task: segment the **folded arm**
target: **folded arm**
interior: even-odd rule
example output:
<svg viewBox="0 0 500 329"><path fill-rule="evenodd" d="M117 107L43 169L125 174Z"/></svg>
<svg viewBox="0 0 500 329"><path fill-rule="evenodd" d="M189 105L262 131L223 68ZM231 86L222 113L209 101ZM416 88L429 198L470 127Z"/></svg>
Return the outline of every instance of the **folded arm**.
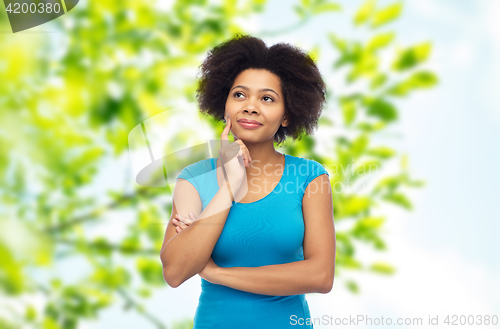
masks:
<svg viewBox="0 0 500 329"><path fill-rule="evenodd" d="M296 295L308 293L325 293L327 289L326 281L319 262L311 260L304 260L290 263L264 266L258 267L219 267L215 268L211 277L212 283L223 285L236 289L257 294L280 296Z"/></svg>

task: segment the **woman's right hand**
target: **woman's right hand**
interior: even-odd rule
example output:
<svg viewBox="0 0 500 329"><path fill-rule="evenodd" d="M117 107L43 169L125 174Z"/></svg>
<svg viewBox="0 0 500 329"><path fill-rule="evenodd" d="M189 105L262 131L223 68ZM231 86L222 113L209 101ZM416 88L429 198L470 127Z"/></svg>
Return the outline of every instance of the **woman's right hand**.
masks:
<svg viewBox="0 0 500 329"><path fill-rule="evenodd" d="M249 167L252 160L248 149L242 141L235 136L235 142L229 143L228 137L232 124L232 120L227 115L225 117L227 124L221 135L221 147L218 152L221 160L222 169L232 190L233 196L239 189L243 183L246 183L246 167Z"/></svg>

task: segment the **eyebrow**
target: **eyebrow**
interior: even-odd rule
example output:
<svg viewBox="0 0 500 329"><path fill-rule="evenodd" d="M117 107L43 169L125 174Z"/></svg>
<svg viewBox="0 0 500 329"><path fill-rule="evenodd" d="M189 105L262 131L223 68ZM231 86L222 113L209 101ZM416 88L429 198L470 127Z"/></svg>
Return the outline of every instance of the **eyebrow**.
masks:
<svg viewBox="0 0 500 329"><path fill-rule="evenodd" d="M263 88L257 91L259 91L260 92L267 91L274 92L280 99L280 97L274 90L267 88ZM239 87L248 91L249 89L248 87L240 85L238 85L234 87L230 90L236 89L235 88Z"/></svg>

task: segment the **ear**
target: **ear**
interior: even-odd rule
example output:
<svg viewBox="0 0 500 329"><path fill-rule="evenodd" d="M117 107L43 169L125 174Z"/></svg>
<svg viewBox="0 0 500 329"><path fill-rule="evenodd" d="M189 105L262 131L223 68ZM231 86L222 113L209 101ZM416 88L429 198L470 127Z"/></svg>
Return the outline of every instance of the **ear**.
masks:
<svg viewBox="0 0 500 329"><path fill-rule="evenodd" d="M286 115L285 115L281 125L284 127L288 126L289 123Z"/></svg>

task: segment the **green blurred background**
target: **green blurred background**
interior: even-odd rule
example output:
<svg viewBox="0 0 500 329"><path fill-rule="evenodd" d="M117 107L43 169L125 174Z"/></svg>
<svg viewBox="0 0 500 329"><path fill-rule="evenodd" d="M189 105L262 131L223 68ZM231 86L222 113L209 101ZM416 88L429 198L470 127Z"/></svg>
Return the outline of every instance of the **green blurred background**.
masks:
<svg viewBox="0 0 500 329"><path fill-rule="evenodd" d="M328 103L315 134L287 144L279 151L319 161L329 172L334 194L334 213L337 232L337 263L334 288L328 295L308 294L312 317L331 316L341 318L362 314L374 318L421 317L426 325L429 315L500 315L498 258L493 251L500 247L493 234L500 229L493 206L498 198L500 99L497 93L500 47L499 5L494 1L331 1L323 0L281 1L82 1L69 13L44 25L13 35L4 9L0 14L0 261L0 328L191 328L200 288L199 275L173 290L162 279L159 251L171 209L171 189L141 187L134 182L128 152L128 134L137 124L168 109L195 101L195 74L208 50L239 32L263 38L268 45L284 41L304 48L315 58L328 86ZM206 118L216 140L223 126ZM361 328L382 327L361 324Z"/></svg>

